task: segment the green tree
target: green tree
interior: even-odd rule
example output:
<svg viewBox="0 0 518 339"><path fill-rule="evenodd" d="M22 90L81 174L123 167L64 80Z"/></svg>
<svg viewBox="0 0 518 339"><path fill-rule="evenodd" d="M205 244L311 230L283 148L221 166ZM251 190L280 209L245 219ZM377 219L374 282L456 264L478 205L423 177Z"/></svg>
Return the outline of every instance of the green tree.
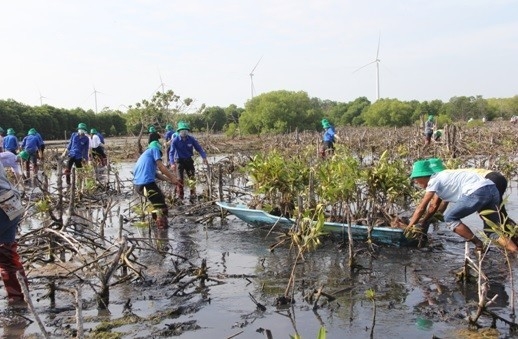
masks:
<svg viewBox="0 0 518 339"><path fill-rule="evenodd" d="M382 99L377 101L365 110L362 115L367 126L392 126L396 127L407 126L412 123L412 119L413 109L411 104L394 99Z"/></svg>
<svg viewBox="0 0 518 339"><path fill-rule="evenodd" d="M222 131L227 121L227 117L224 109L217 106L212 106L214 107L209 107L204 110L202 114L205 120L206 126L208 126L209 130L214 131Z"/></svg>
<svg viewBox="0 0 518 339"><path fill-rule="evenodd" d="M242 132L249 134L270 133L283 133L293 131L296 129L303 130L313 130L315 127L315 122L319 120L322 115L321 107L315 107L306 92L301 91L297 92L284 91L275 91L262 94L248 101L245 106L245 110L238 121Z"/></svg>

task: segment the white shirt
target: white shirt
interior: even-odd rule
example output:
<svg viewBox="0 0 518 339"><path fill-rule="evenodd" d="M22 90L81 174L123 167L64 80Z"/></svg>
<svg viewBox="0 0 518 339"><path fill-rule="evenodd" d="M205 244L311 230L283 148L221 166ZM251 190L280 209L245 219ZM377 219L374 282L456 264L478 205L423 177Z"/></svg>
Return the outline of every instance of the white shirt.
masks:
<svg viewBox="0 0 518 339"><path fill-rule="evenodd" d="M434 192L443 200L449 202L457 202L462 195L468 195L480 188L489 185L495 185L492 181L483 177L475 172L471 171L453 170L444 170L436 174L432 175L426 188L426 192Z"/></svg>
<svg viewBox="0 0 518 339"><path fill-rule="evenodd" d="M89 144L91 149L96 148L102 145L100 139L97 134L95 134L90 137L90 142Z"/></svg>

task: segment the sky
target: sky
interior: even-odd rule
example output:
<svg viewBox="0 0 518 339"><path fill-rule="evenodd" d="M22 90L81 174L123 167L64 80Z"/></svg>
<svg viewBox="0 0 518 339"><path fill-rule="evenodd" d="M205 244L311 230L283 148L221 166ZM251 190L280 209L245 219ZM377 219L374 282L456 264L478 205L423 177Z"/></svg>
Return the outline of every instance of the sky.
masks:
<svg viewBox="0 0 518 339"><path fill-rule="evenodd" d="M506 98L518 95L518 0L265 0L259 1L243 0L18 0L2 2L0 14L0 100L10 99L32 106L43 104L70 109L79 107L99 112L106 108L124 110L162 90L172 90L183 99L194 99L193 110L201 105L227 107L232 104L242 107L254 96L276 90L305 91L310 97L347 103L363 96L374 102L377 98L377 64L379 68L379 98L426 101L438 99L447 102L451 97L480 95L485 98Z"/></svg>

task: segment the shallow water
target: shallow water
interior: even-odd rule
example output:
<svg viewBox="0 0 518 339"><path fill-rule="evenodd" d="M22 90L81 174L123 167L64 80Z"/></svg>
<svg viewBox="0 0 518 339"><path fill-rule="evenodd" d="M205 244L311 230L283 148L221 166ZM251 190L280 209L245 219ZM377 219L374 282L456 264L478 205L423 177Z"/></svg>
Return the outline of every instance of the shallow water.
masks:
<svg viewBox="0 0 518 339"><path fill-rule="evenodd" d="M263 338L262 329L270 330L274 338L286 338L297 333L304 338L315 338L321 325L327 329L327 338L371 338L373 303L365 297L365 291L373 288L376 292L376 316L372 338L430 338L434 335L441 338L458 338L457 329L467 329L466 314L475 309L465 304L476 300L476 285L470 284L467 288L455 283L454 272L462 268L464 244L459 237L440 225L431 231L429 245L424 249L379 247L373 257L364 251L356 255L361 268L351 273L347 266L347 250L338 239L326 238L321 248L305 256L304 264L298 265L295 300L293 307L285 309L275 307L275 298L284 293L294 256L285 245L271 252L267 249L275 242L274 236L263 230L252 228L231 216L222 221L218 219L208 225L194 223L192 218L178 216L171 218L168 241L174 252L186 256L198 263L205 258L209 267L209 276L226 283L208 282L205 289L189 289L191 296L172 297L173 286L163 285L161 278L173 269L172 258L149 252L140 255L140 261L147 265L147 274L155 279L155 283L149 286L124 285L111 289L109 312L100 313L92 302L84 306L83 314L85 330L93 328L103 319L116 319L121 317L124 303L131 298L133 313L144 319L160 312L174 309L181 305L194 305L190 312L155 323L148 321L116 328L112 331L124 332L124 338L144 338L156 336L169 325L193 321L201 328L183 331L179 338ZM70 295L58 292L55 305L50 305L48 299L38 299L47 292L46 287L36 284L31 285L31 299L50 333L57 324L68 324L74 328L75 311ZM490 308L505 318L509 318L511 292L502 257L496 249L491 249L484 264L487 275L494 277L489 296L499 293L496 304ZM335 294L336 300L322 305L326 298L321 298L321 307L314 311L311 303L302 300L301 291L323 286L326 293ZM4 323L0 331L3 338L13 338L40 333L35 323L22 328ZM513 187L507 206L510 216L518 220L518 189ZM465 221L476 230L481 230L481 223L477 216L471 216ZM121 179L130 178L131 165L125 163L120 170ZM126 224L126 229L135 235L145 237L147 232ZM502 322L496 322L503 338L510 331ZM249 294L266 307L266 312L258 311ZM90 301L93 295L86 286L83 290L83 300ZM5 294L2 288L0 292L0 308L6 308ZM480 323L488 325L490 321L482 316ZM116 234L116 226L106 230ZM69 310L56 312L61 307Z"/></svg>

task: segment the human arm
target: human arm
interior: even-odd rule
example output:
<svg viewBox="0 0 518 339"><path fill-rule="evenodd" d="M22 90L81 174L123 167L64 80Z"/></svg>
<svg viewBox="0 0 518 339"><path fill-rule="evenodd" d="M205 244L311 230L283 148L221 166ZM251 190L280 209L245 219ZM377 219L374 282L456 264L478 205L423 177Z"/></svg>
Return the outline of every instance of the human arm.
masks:
<svg viewBox="0 0 518 339"><path fill-rule="evenodd" d="M408 228L410 228L414 226L420 219L422 215L426 212L429 202L431 201L435 194L435 192L431 191L426 191L425 195L424 195L419 204L416 208L411 218L407 227Z"/></svg>
<svg viewBox="0 0 518 339"><path fill-rule="evenodd" d="M173 184L178 184L180 183L176 176L170 171L167 168L163 163L162 160L156 160L156 162L157 166L161 173L162 174L158 173L156 175L158 179L162 180L167 181Z"/></svg>
<svg viewBox="0 0 518 339"><path fill-rule="evenodd" d="M199 153L203 160L203 163L207 165L208 165L208 162L206 153L197 140L193 138L193 146L195 150Z"/></svg>
<svg viewBox="0 0 518 339"><path fill-rule="evenodd" d="M431 201L429 202L427 211L421 219L421 222L424 223L428 221L435 215L438 210L443 204L443 202L437 194L434 194L434 195ZM446 204L447 206L447 202L444 202Z"/></svg>

